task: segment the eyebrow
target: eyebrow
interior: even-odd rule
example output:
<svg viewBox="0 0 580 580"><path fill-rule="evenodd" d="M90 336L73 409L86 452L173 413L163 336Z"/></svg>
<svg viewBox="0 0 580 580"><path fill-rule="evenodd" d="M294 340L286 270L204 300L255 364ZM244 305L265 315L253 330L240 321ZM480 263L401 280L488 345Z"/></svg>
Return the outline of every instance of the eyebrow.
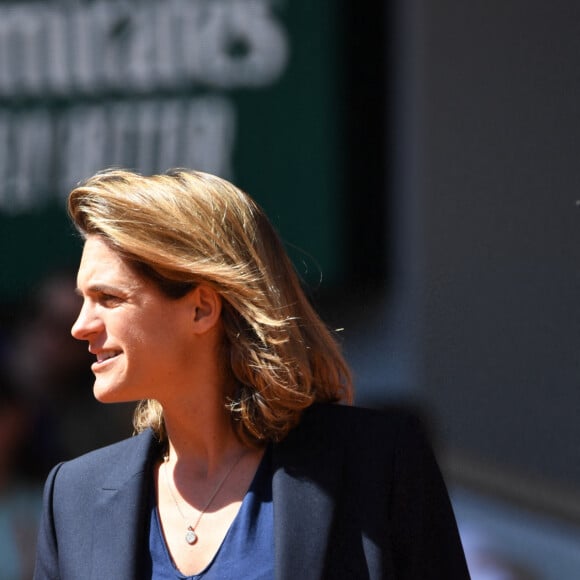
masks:
<svg viewBox="0 0 580 580"><path fill-rule="evenodd" d="M88 294L107 293L119 293L121 290L117 287L104 284L95 284L88 287L87 292ZM83 292L78 286L75 290L76 294L82 297L83 296Z"/></svg>

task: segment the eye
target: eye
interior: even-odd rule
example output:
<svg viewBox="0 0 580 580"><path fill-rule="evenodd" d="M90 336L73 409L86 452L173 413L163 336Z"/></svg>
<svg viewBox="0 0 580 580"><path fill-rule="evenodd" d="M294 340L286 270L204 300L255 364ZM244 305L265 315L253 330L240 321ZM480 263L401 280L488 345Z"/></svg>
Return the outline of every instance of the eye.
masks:
<svg viewBox="0 0 580 580"><path fill-rule="evenodd" d="M113 307L117 305L121 302L121 298L115 295L107 293L100 293L97 298L98 303L106 307Z"/></svg>

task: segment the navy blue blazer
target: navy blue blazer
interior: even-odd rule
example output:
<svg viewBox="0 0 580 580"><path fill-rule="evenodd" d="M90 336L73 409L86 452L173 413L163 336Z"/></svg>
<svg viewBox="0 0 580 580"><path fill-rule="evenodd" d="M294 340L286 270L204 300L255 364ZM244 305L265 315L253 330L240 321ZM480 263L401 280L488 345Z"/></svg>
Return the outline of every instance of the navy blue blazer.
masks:
<svg viewBox="0 0 580 580"><path fill-rule="evenodd" d="M305 412L299 426L282 442L273 446L273 488L276 580L317 579L340 580L461 580L469 578L455 520L444 483L430 447L418 421L406 413L374 411L337 405L315 405ZM148 432L56 466L49 476L45 487L43 515L38 540L35 580L59 579L64 580L141 580L150 576L148 537L153 462L159 457L160 450L152 432Z"/></svg>

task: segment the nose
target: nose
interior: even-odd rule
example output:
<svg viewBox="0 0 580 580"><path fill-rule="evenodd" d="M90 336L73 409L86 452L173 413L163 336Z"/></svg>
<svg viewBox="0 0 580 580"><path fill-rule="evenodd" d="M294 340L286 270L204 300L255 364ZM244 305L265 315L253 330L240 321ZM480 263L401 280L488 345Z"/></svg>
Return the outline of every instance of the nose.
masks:
<svg viewBox="0 0 580 580"><path fill-rule="evenodd" d="M98 332L102 329L102 322L94 311L89 302L85 301L76 320L71 327L71 333L74 338L80 340L89 340L91 336Z"/></svg>

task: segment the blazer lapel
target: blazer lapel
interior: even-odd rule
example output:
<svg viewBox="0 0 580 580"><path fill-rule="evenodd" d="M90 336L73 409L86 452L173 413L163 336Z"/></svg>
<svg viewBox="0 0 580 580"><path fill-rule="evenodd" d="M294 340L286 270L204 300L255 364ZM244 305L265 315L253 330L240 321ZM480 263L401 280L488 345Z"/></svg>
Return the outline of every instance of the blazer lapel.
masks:
<svg viewBox="0 0 580 580"><path fill-rule="evenodd" d="M292 580L299 578L317 579L324 577L325 556L329 542L336 503L340 495L342 460L342 450L336 446L323 443L324 433L317 432L316 427L306 420L281 443L273 447L273 484L275 556L275 580Z"/></svg>
<svg viewBox="0 0 580 580"><path fill-rule="evenodd" d="M94 512L94 521L87 524L92 526L95 537L93 544L90 579L113 578L136 579L142 577L141 568L146 564L149 505L148 497L151 492L151 465L156 453L156 443L151 431L135 437L135 447L130 448L132 453L118 457L118 463L112 466L111 473L97 494Z"/></svg>
<svg viewBox="0 0 580 580"><path fill-rule="evenodd" d="M272 483L274 510L275 580L294 580L299 577L313 580L324 577L325 557L329 543L336 506L341 496L343 449L327 440L327 433L318 427L310 414L305 413L302 423L281 443L274 446L272 455L273 469ZM127 454L118 457L115 464L110 467L110 475L97 493L93 522L86 522L94 536L89 578L97 579L108 578L140 579L148 562L149 496L151 492L151 467L159 450L152 432L147 432L134 438L135 443Z"/></svg>

